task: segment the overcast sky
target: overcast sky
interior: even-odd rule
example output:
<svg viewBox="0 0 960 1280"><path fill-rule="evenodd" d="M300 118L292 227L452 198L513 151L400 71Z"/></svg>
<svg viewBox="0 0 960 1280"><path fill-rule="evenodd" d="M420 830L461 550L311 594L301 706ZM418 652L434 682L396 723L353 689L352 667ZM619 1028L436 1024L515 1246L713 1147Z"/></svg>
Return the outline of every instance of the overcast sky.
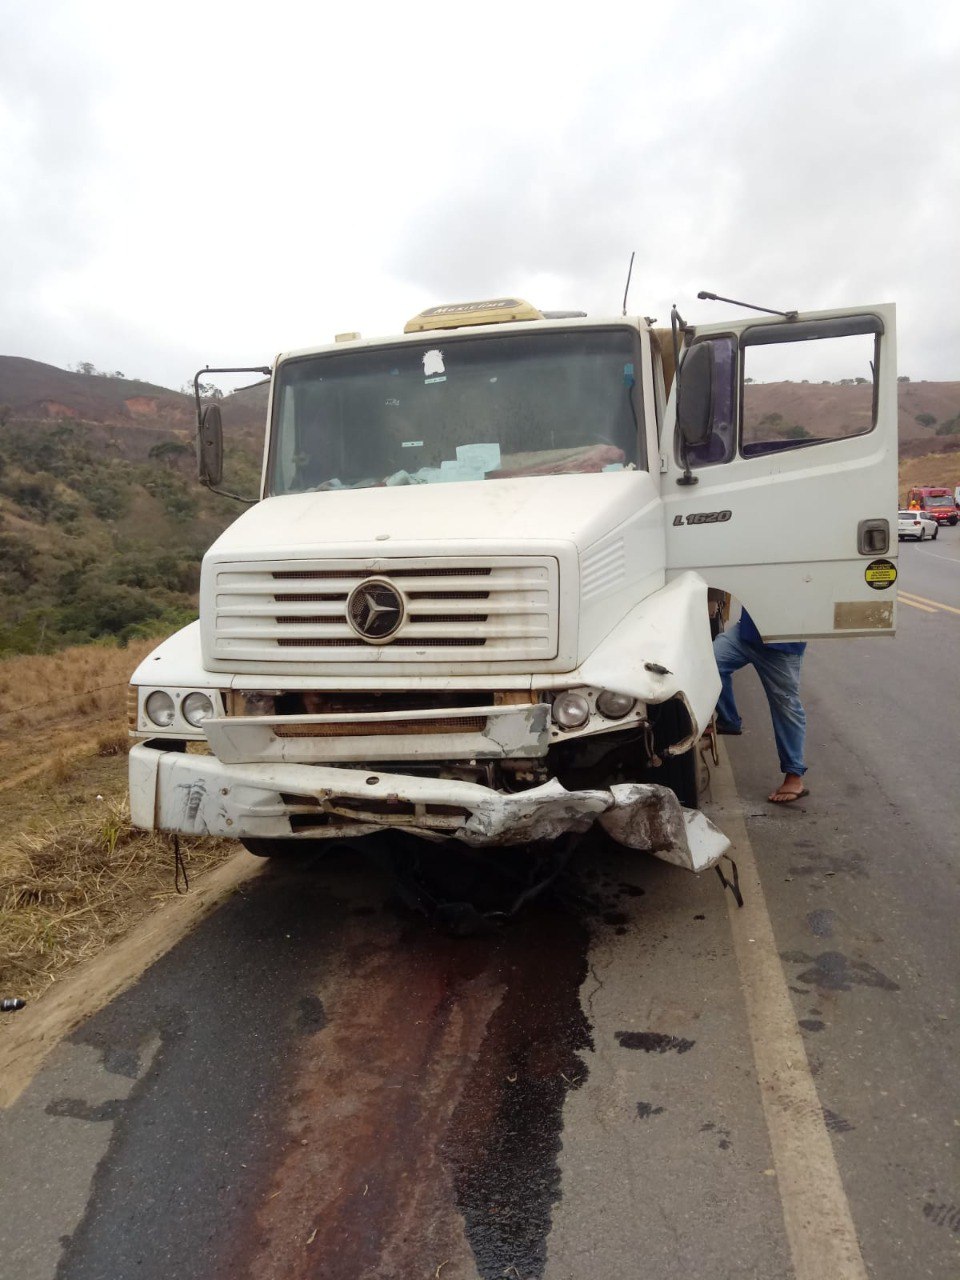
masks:
<svg viewBox="0 0 960 1280"><path fill-rule="evenodd" d="M898 304L900 371L915 378L960 380L960 55L960 8L947 0L778 0L665 4L416 1L335 6L277 1L170 0L149 7L120 0L6 0L0 57L0 351L68 367L80 362L177 387L202 365L269 362L278 351L329 341L336 332L397 333L412 313L435 303L516 294L541 307L619 314L630 252L637 250L629 309L666 320L674 300L689 321L725 320L735 309L695 300L700 288L773 307L809 309L892 300Z"/></svg>

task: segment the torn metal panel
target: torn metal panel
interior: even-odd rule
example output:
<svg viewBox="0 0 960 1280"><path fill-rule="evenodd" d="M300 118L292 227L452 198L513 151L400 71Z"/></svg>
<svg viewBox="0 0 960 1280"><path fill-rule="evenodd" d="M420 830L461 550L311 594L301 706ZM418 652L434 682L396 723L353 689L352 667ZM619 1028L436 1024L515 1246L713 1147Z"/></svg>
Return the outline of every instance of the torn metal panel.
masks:
<svg viewBox="0 0 960 1280"><path fill-rule="evenodd" d="M606 791L586 791L568 792L555 778L544 784L520 793L505 795L491 790L478 802L471 815L457 833L457 838L474 847L524 844L540 840L552 840L567 832L584 833L610 804L611 794Z"/></svg>
<svg viewBox="0 0 960 1280"><path fill-rule="evenodd" d="M252 764L228 766L213 757L163 751L144 743L131 750L131 790L143 795L155 777L155 826L161 830L251 838L340 838L376 830L400 829L430 839L455 839L473 847L521 846L588 830L596 820L620 843L696 872L715 864L730 843L703 814L682 809L673 791L654 784L621 784L608 789L568 791L555 779L512 795L470 782L299 764Z"/></svg>
<svg viewBox="0 0 960 1280"><path fill-rule="evenodd" d="M600 824L613 839L627 847L645 850L664 860L694 871L700 871L714 865L730 846L730 841L701 811L682 808L673 792L666 788L649 784L630 783L615 785L610 789L616 803L599 817Z"/></svg>

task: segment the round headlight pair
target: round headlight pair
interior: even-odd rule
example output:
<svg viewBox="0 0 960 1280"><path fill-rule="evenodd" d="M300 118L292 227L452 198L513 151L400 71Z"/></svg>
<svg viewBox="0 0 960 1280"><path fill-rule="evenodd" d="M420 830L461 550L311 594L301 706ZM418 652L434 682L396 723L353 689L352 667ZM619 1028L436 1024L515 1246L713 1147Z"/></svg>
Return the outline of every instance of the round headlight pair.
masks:
<svg viewBox="0 0 960 1280"><path fill-rule="evenodd" d="M164 728L172 726L176 713L175 701L168 692L157 690L150 694L145 701L144 708L147 716L157 727ZM213 715L214 709L211 699L205 694L198 692L191 692L184 697L181 704L181 715L192 727L200 727L205 720Z"/></svg>
<svg viewBox="0 0 960 1280"><path fill-rule="evenodd" d="M590 715L590 703L586 695L580 691L572 690L557 695L552 704L552 716L554 723L563 729L574 729L582 727L588 722ZM636 704L636 699L628 695L605 690L596 695L596 711L605 718L611 720L620 720L629 714Z"/></svg>

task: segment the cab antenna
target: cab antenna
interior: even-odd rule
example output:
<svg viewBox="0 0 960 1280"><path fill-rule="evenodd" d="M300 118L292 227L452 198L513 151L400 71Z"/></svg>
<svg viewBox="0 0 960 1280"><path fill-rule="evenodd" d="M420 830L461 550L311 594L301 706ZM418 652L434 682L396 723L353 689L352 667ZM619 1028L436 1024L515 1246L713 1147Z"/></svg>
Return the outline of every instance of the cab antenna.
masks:
<svg viewBox="0 0 960 1280"><path fill-rule="evenodd" d="M627 315L627 299L632 276L632 272L635 256L635 251L632 251L630 259L626 283L623 300L622 313L624 317Z"/></svg>

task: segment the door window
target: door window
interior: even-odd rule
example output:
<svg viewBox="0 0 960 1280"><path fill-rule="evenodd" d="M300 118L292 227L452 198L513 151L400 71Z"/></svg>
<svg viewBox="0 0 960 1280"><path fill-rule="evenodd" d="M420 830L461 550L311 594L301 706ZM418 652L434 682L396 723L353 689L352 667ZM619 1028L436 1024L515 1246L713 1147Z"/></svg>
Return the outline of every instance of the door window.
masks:
<svg viewBox="0 0 960 1280"><path fill-rule="evenodd" d="M882 321L875 315L780 324L758 324L745 329L738 340L727 336L704 338L713 348L713 421L711 437L703 444L687 450L688 464L697 468L731 461L736 451L738 429L741 456L753 457L820 444L866 434L874 429L877 419L877 370ZM739 385L739 415L733 394ZM739 381L734 375L739 354Z"/></svg>

